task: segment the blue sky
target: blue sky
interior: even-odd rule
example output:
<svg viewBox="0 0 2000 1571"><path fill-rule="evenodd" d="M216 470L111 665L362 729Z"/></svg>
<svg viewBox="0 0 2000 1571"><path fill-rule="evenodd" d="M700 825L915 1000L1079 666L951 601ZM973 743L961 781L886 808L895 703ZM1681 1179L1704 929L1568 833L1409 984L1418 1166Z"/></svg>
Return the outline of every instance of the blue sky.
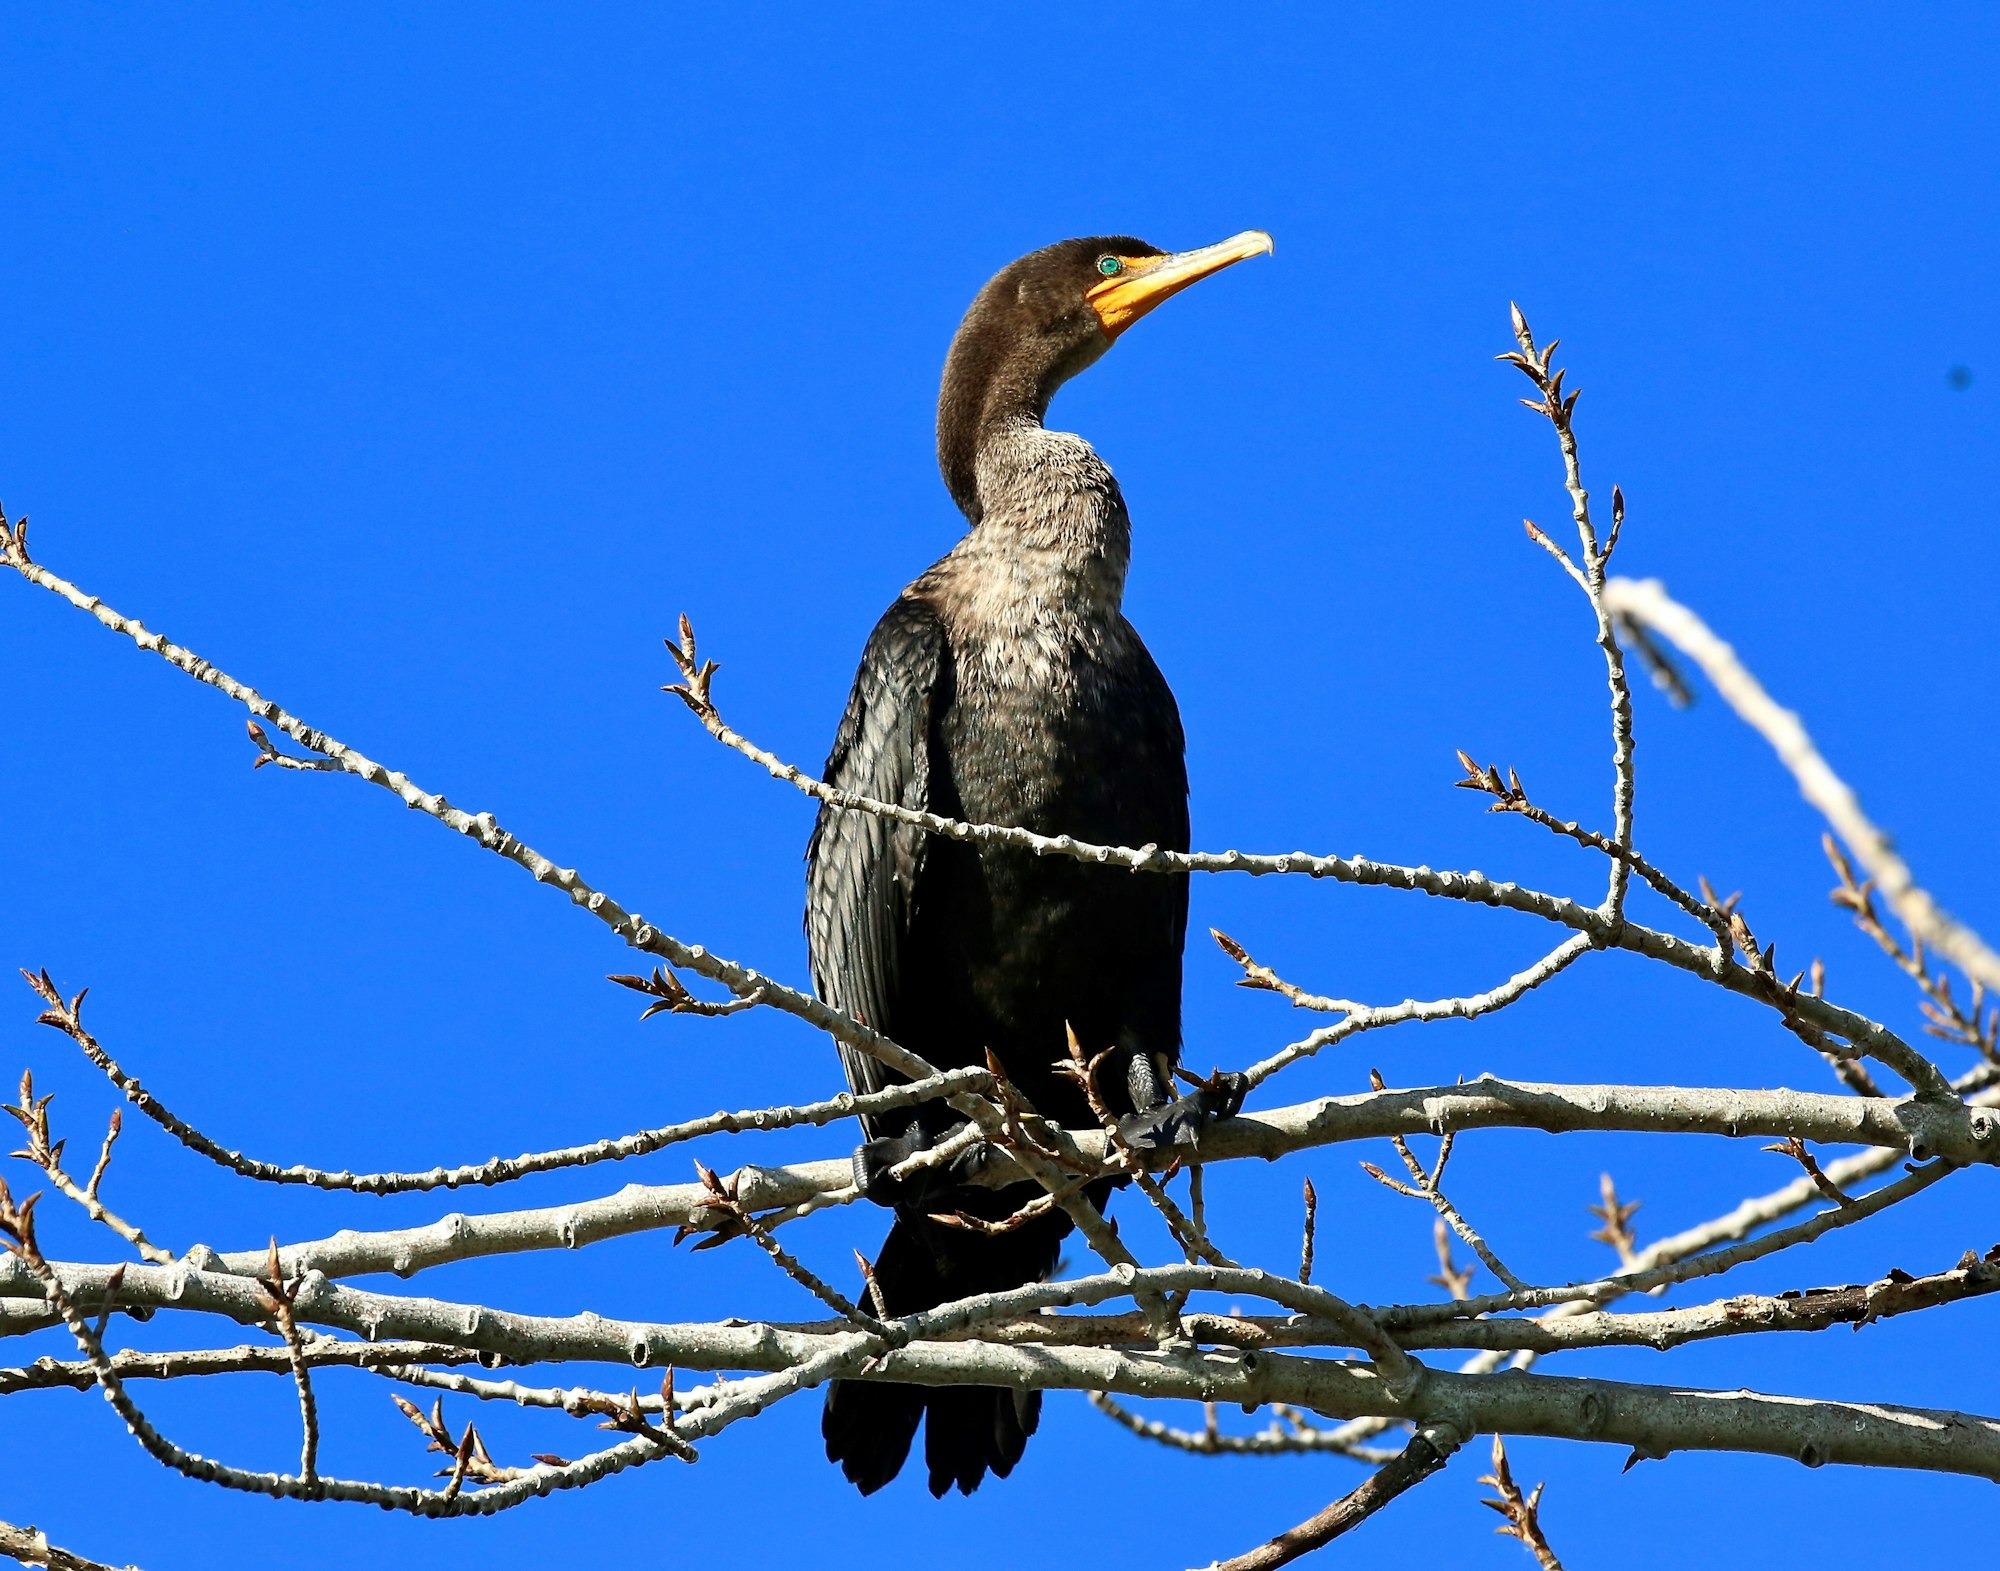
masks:
<svg viewBox="0 0 2000 1571"><path fill-rule="evenodd" d="M1128 230L1174 248L1261 226L1278 248L1161 309L1055 405L1117 469L1136 520L1129 610L1181 697L1200 845L1359 851L1596 893L1599 868L1450 787L1455 747L1514 765L1547 806L1601 824L1609 809L1602 681L1582 604L1519 527L1565 516L1553 444L1502 366L1510 299L1565 345L1591 484L1631 499L1621 568L1666 579L1792 703L1946 904L1993 929L1995 391L2000 391L1994 15L1988 7L1357 7L768 9L589 7L72 7L0 20L8 108L0 138L0 499L33 515L41 559L353 744L502 823L686 938L802 978L800 861L811 804L713 745L668 698L661 638L691 613L736 724L805 765L823 757L865 631L897 589L958 537L930 452L937 368L971 292L1015 254L1068 234ZM257 771L230 706L21 583L0 586L9 879L0 957L91 988L95 1027L135 1075L225 1141L273 1159L362 1168L473 1160L838 1087L831 1048L783 1019L649 1020L602 978L627 956L549 891L353 780ZM819 1459L815 1397L730 1434L692 1473L664 1466L487 1523L442 1525L233 1497L162 1473L94 1398L56 1392L6 1405L6 1508L84 1552L165 1571L259 1542L326 1563L419 1555L436 1568L542 1563L553 1552L666 1553L708 1566L879 1565L882 1542L945 1531L964 1567L1017 1565L1027 1531L1135 1567L1205 1563L1309 1514L1357 1477L1341 1461L1205 1462L1147 1448L1059 1398L1014 1480L938 1505L911 1479L864 1503ZM1764 1013L1615 955L1591 959L1502 1018L1382 1036L1296 1071L1283 1098L1474 1075L1818 1087L1823 1070ZM1545 1522L1570 1563L1643 1567L1901 1547L1905 1522L1985 1509L1987 1485L1684 1455L1619 1476L1622 1455L1522 1441L1516 1470L1549 1481ZM1914 1031L1913 996L1827 904L1815 822L1768 755L1711 700L1681 715L1640 695L1640 837L1657 862L1737 889L1786 962L1826 956L1835 996ZM1347 887L1208 879L1194 909L1311 987L1380 1000L1484 988L1547 947L1537 923ZM1602 1266L1584 1209L1609 1165L1653 1237L1783 1181L1783 1162L1743 1146L1493 1134L1462 1140L1453 1176L1516 1269L1549 1280ZM2000 1410L1990 1301L1848 1335L1573 1360L1577 1372ZM441 1269L421 1290L561 1313L812 1315L793 1286L735 1249L688 1257L652 1235L563 1257ZM1238 1254L1288 1257L1300 1175L1321 1187L1321 1278L1362 1300L1427 1294L1429 1217L1367 1182L1345 1148L1211 1182L1220 1227ZM232 1246L431 1218L451 1204L258 1191L133 1128L106 1190L167 1243ZM1937 1267L1993 1240L1994 1175L1983 1171L1753 1278L1773 1290ZM1357 1534L1353 1551L1525 1565L1480 1508L1473 1454ZM296 1412L282 1384L248 1377L215 1390L143 1393L179 1438L249 1465L289 1466ZM1189 956L1190 1057L1246 1063L1295 1033L1204 941ZM93 1144L111 1100L19 988L0 1012L0 1071L31 1065L78 1149ZM427 1466L379 1381L326 1379L328 1469L415 1479ZM494 1204L539 1203L688 1174L685 1148L619 1170L550 1177ZM849 1134L703 1147L711 1165L836 1152ZM482 1411L499 1448L578 1450L560 1423ZM882 1220L855 1212L798 1240L833 1274ZM103 1247L57 1214L52 1242Z"/></svg>

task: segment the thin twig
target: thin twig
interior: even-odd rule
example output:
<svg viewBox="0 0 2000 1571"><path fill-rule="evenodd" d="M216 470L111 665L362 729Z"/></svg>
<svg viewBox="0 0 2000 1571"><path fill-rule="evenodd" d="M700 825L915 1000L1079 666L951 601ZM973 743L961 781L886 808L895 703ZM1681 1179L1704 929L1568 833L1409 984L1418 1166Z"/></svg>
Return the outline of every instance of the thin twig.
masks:
<svg viewBox="0 0 2000 1571"><path fill-rule="evenodd" d="M0 538L0 560L114 631L234 700L299 743L528 871L597 917L632 947L721 984L739 998L762 990L765 1005L796 1016L914 1081L935 1074L933 1067L871 1029L806 994L664 933L499 827L490 813L471 815L298 719L186 648L165 639L30 559L13 533ZM1395 888L1530 913L1570 928L1591 946L1622 948L1704 977L1738 994L1770 1002L1767 981L1741 966L1714 967L1712 950L1564 898L1475 874L1310 854L1172 853L1153 847L1108 847L1006 826L970 825L839 791L813 780L731 733L720 738L820 799L964 840L1013 846L1037 853L1141 871L1299 874L1364 885ZM1821 998L1798 1004L1810 1024L1846 1037L1933 1095L1948 1095L1943 1078L1887 1028ZM1534 969L1532 987L1575 957L1565 944ZM968 1117L981 1117L977 1098L961 1093L951 1104ZM1454 1000L1442 1013L1464 1015L1476 1000ZM1324 1044L1306 1042L1286 1051L1294 1057ZM1396 1012L1377 1022L1430 1016Z"/></svg>
<svg viewBox="0 0 2000 1571"><path fill-rule="evenodd" d="M22 975L49 1007L40 1019L69 1035L94 1066L151 1120L191 1150L240 1176L267 1183L373 1194L386 1194L505 1184L533 1174L643 1156L672 1145L716 1134L771 1130L872 1116L989 1087L988 1073L977 1067L948 1070L863 1095L847 1092L825 1100L793 1106L725 1112L577 1146L422 1172L348 1172L266 1162L224 1147L167 1108L114 1060L80 1020L80 1004L88 989L66 1000L47 973L23 971Z"/></svg>
<svg viewBox="0 0 2000 1571"><path fill-rule="evenodd" d="M1409 1022L1427 1022L1448 1019L1474 1019L1506 1007L1555 976L1592 947L1589 936L1579 933L1564 941L1533 964L1485 993L1422 1001L1411 999L1392 1006L1356 1006L1341 1020L1319 1029L1242 1072L1251 1089L1297 1061L1363 1032Z"/></svg>
<svg viewBox="0 0 2000 1571"><path fill-rule="evenodd" d="M1496 1434L1493 1439L1492 1454L1493 1471L1478 1481L1495 1489L1500 1498L1481 1502L1502 1515L1504 1523L1496 1533L1518 1539L1534 1556L1541 1571L1563 1571L1560 1561L1548 1544L1539 1522L1539 1507L1545 1485L1539 1482L1525 1496L1512 1476L1502 1436Z"/></svg>
<svg viewBox="0 0 2000 1571"><path fill-rule="evenodd" d="M1794 1135L1780 1142L1764 1147L1766 1151L1789 1156L1799 1164L1819 1191L1838 1206L1849 1207L1857 1203L1827 1176L1804 1142Z"/></svg>
<svg viewBox="0 0 2000 1571"><path fill-rule="evenodd" d="M1427 1201L1450 1228L1511 1292L1529 1291L1527 1285L1511 1271L1438 1186L1449 1155L1454 1134L1448 1132L1444 1135L1434 1171L1425 1169L1402 1136L1393 1136L1391 1142L1412 1178L1409 1187L1395 1182L1371 1163L1360 1164L1371 1177L1397 1191ZM1378 1091L1387 1089L1379 1071L1370 1069L1371 1082Z"/></svg>
<svg viewBox="0 0 2000 1571"><path fill-rule="evenodd" d="M94 1372L104 1397L140 1445L158 1461L186 1477L276 1498L333 1499L363 1502L424 1515L488 1514L520 1504L552 1490L583 1487L611 1474L674 1452L641 1437L560 1467L538 1467L527 1477L472 1497L461 1497L455 1487L434 1491L317 1476L311 1479L241 1469L186 1450L164 1436L130 1397L88 1320L83 1317L36 1244L32 1221L34 1197L17 1207L0 1183L0 1240L39 1280L47 1300L68 1327Z"/></svg>
<svg viewBox="0 0 2000 1571"><path fill-rule="evenodd" d="M141 1379L193 1379L240 1373L292 1374L294 1360L288 1348L246 1344L232 1347L159 1351L121 1350L108 1358L115 1373L125 1382ZM357 1341L306 1332L301 1355L308 1368L349 1367L368 1369L442 1363L478 1363L491 1368L507 1361L479 1350L433 1341ZM46 1355L27 1365L0 1368L0 1396L23 1390L64 1388L87 1391L96 1384L95 1368L85 1360L57 1360Z"/></svg>
<svg viewBox="0 0 2000 1571"><path fill-rule="evenodd" d="M1353 1013L1368 1007L1357 1001L1309 993L1254 958L1242 944L1221 930L1210 928L1211 936L1219 948L1244 971L1245 975L1236 985L1249 989L1274 992L1286 998L1297 1007L1323 1013Z"/></svg>
<svg viewBox="0 0 2000 1571"><path fill-rule="evenodd" d="M737 1188L697 1161L695 1166L701 1182L710 1195L710 1207L730 1217L737 1228L751 1237L780 1270L841 1316L867 1332L893 1344L896 1339L882 1320L865 1312L813 1272L779 1244L760 1220L741 1204Z"/></svg>
<svg viewBox="0 0 2000 1571"><path fill-rule="evenodd" d="M1333 1431L1302 1424L1284 1425L1274 1422L1255 1435L1230 1435L1206 1424L1202 1431L1186 1431L1133 1412L1104 1392L1090 1393L1091 1406L1138 1437L1197 1455L1271 1455L1333 1453L1371 1464L1387 1463L1397 1455L1397 1451L1368 1447L1337 1439Z"/></svg>
<svg viewBox="0 0 2000 1571"><path fill-rule="evenodd" d="M1727 914L1689 893L1632 848L1572 821L1564 821L1530 800L1515 771L1510 768L1503 782L1496 765L1480 766L1462 749L1457 756L1467 773L1457 786L1477 790L1496 799L1489 811L1516 814L1556 834L1626 864L1654 890L1711 930L1724 960L1733 952L1733 940Z"/></svg>
<svg viewBox="0 0 2000 1571"><path fill-rule="evenodd" d="M1449 1424L1430 1424L1418 1430L1401 1453L1360 1486L1304 1522L1251 1551L1211 1565L1208 1571L1271 1571L1323 1546L1345 1533L1404 1492L1438 1472L1464 1440Z"/></svg>
<svg viewBox="0 0 2000 1571"><path fill-rule="evenodd" d="M1624 521L1623 493L1614 492L1614 533L1601 549L1583 477L1572 417L1579 392L1563 390L1565 372L1552 366L1556 340L1538 349L1527 319L1517 305L1511 308L1511 324L1518 349L1497 357L1524 372L1542 396L1539 402L1521 401L1547 418L1556 434L1564 466L1564 482L1581 547L1582 572L1563 560L1589 601L1596 624L1596 640L1605 663L1611 706L1614 775L1612 842L1629 852L1634 842L1635 769L1632 702L1614 615L1605 592L1605 570ZM1612 857L1608 892L1600 911L1615 925L1621 921L1630 868L1627 860ZM1529 524L1531 536L1541 533Z"/></svg>
<svg viewBox="0 0 2000 1571"><path fill-rule="evenodd" d="M1460 1267L1454 1260L1451 1248L1452 1231L1444 1218L1438 1216L1433 1225L1433 1242L1439 1265L1439 1273L1425 1279L1446 1290L1453 1299L1462 1301L1467 1298L1474 1271L1472 1267Z"/></svg>
<svg viewBox="0 0 2000 1571"><path fill-rule="evenodd" d="M107 1209L97 1195L106 1172L119 1126L115 1112L101 1152L88 1184L80 1185L60 1166L64 1142L51 1140L47 1109L54 1093L35 1098L31 1073L24 1069L19 1086L20 1104L0 1108L22 1125L27 1134L28 1148L11 1154L38 1165L56 1190L81 1207L92 1220L100 1223L129 1244L144 1259L153 1264L170 1264L175 1258L172 1252L151 1242L140 1228ZM83 993L77 994L76 1003L80 1005Z"/></svg>
<svg viewBox="0 0 2000 1571"><path fill-rule="evenodd" d="M280 1266L277 1243L274 1236L270 1241L267 1268L263 1281L264 1301L275 1320L284 1343L297 1390L301 1412L302 1438L300 1476L308 1485L316 1480L319 1437L319 1419L303 1339L293 1311L299 1287L297 1278L287 1283Z"/></svg>
<svg viewBox="0 0 2000 1571"><path fill-rule="evenodd" d="M1922 939L1914 937L1907 952L1882 922L1874 906L1874 881L1859 879L1831 834L1822 836L1822 846L1840 881L1830 898L1851 913L1857 927L1867 934L1922 991L1927 1034L1977 1049L1988 1061L2000 1062L2000 1003L1986 1010L1986 988L1976 977L1970 980L1970 1005L1961 1005L1951 989L1949 978L1930 967Z"/></svg>
<svg viewBox="0 0 2000 1571"><path fill-rule="evenodd" d="M1903 1177L1843 1206L1819 1213L1798 1224L1733 1245L1645 1268L1635 1261L1635 1268L1597 1281L1489 1295L1448 1304L1381 1308L1370 1311L1392 1332L1406 1325L1566 1303L1601 1304L1619 1296L1719 1274L1822 1237L1827 1232L1864 1220L1926 1189L1958 1169L1941 1160L1911 1170ZM1808 1193L1819 1192L1810 1179L1802 1179Z"/></svg>
<svg viewBox="0 0 2000 1571"><path fill-rule="evenodd" d="M1300 1267L1298 1278L1301 1284L1310 1285L1314 1262L1317 1207L1317 1195L1312 1180L1308 1177L1303 1180L1304 1219L1303 1223Z"/></svg>

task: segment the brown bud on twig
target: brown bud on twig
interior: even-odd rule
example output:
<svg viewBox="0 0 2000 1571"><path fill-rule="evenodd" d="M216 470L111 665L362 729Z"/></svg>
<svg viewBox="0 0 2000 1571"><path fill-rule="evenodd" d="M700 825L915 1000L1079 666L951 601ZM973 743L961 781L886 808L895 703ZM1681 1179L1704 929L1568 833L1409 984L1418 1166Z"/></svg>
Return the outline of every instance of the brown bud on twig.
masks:
<svg viewBox="0 0 2000 1571"><path fill-rule="evenodd" d="M1803 1140L1796 1136L1788 1136L1784 1140L1764 1146L1763 1151L1789 1156L1801 1166L1816 1188L1825 1196L1843 1209L1853 1207L1858 1203L1842 1191L1820 1167Z"/></svg>
<svg viewBox="0 0 2000 1571"><path fill-rule="evenodd" d="M127 1266L121 1262L113 1268L106 1280L101 1309L93 1333L100 1347L114 1313L119 1293L123 1286Z"/></svg>
<svg viewBox="0 0 2000 1571"><path fill-rule="evenodd" d="M1605 1171L1600 1178L1601 1204L1587 1208L1591 1214L1599 1218L1604 1226L1588 1235L1592 1240L1610 1245L1618 1253L1621 1263L1629 1267L1636 1258L1636 1236L1629 1224L1642 1205L1640 1201L1622 1202L1611 1175Z"/></svg>
<svg viewBox="0 0 2000 1571"><path fill-rule="evenodd" d="M887 1320L891 1316L872 1263L856 1248L853 1253L862 1275L866 1295L878 1319Z"/></svg>
<svg viewBox="0 0 2000 1571"><path fill-rule="evenodd" d="M1243 945L1219 929L1210 928L1211 936L1223 953L1247 973L1236 985L1255 990L1280 991L1267 968L1260 966Z"/></svg>
<svg viewBox="0 0 2000 1571"><path fill-rule="evenodd" d="M1735 892L1725 899L1718 897L1705 876L1698 876L1697 883L1704 903L1719 915L1726 917L1731 916L1741 898L1741 891Z"/></svg>
<svg viewBox="0 0 2000 1571"><path fill-rule="evenodd" d="M109 1117L107 1132L98 1158L85 1188L86 1197L93 1202L97 1199L101 1184L108 1170L114 1146L122 1130L122 1111L114 1108Z"/></svg>
<svg viewBox="0 0 2000 1571"><path fill-rule="evenodd" d="M1494 1531L1500 1535L1516 1538L1534 1555L1542 1571L1562 1571L1560 1563L1544 1536L1537 1511L1546 1484L1538 1483L1531 1492L1523 1494L1511 1473L1502 1437L1496 1433L1493 1443L1493 1471L1478 1481L1494 1489L1500 1498L1483 1500L1483 1504L1499 1513L1506 1522Z"/></svg>
<svg viewBox="0 0 2000 1571"><path fill-rule="evenodd" d="M662 690L676 695L705 723L720 719L711 699L711 682L720 665L713 661L701 662L698 657L694 632L689 618L684 612L679 619L679 642L667 641L667 648L683 678L682 683L667 685Z"/></svg>
<svg viewBox="0 0 2000 1571"><path fill-rule="evenodd" d="M477 1431L469 1423L455 1450L453 1463L444 1495L446 1499L455 1498L462 1489L473 1454Z"/></svg>
<svg viewBox="0 0 2000 1571"><path fill-rule="evenodd" d="M0 1179L0 1247L12 1254L31 1260L39 1257L33 1221L33 1211L42 1195L38 1192L17 1203L13 1199L4 1179Z"/></svg>
<svg viewBox="0 0 2000 1571"><path fill-rule="evenodd" d="M1478 791L1497 798L1492 811L1516 810L1526 805L1526 795L1516 772L1510 768L1504 781L1497 765L1479 765L1464 749L1458 749L1457 757L1467 776L1454 783L1456 787Z"/></svg>
<svg viewBox="0 0 2000 1571"><path fill-rule="evenodd" d="M1316 1189L1308 1176L1303 1182L1304 1217L1300 1272L1298 1279L1301 1284L1309 1285L1314 1263L1317 1199Z"/></svg>
<svg viewBox="0 0 2000 1571"><path fill-rule="evenodd" d="M10 555L23 565L31 565L32 561L28 549L28 517L24 514L9 524L5 516L4 508L0 508L0 555Z"/></svg>
<svg viewBox="0 0 2000 1571"><path fill-rule="evenodd" d="M1608 563L1621 535L1625 514L1625 501L1621 488L1615 484L1612 491L1612 526L1599 559L1600 567Z"/></svg>
<svg viewBox="0 0 2000 1571"><path fill-rule="evenodd" d="M744 996L717 1002L707 1002L696 998L670 969L660 965L648 975L616 974L608 975L607 980L659 1000L646 1008L638 1018L642 1021L662 1012L713 1018L736 1013L755 1006L763 1000L763 989L757 989Z"/></svg>
<svg viewBox="0 0 2000 1571"><path fill-rule="evenodd" d="M1414 1198L1423 1199L1427 1198L1420 1190L1393 1178L1375 1164L1364 1160L1358 1164L1366 1174L1384 1186L1400 1194Z"/></svg>
<svg viewBox="0 0 2000 1571"><path fill-rule="evenodd" d="M1476 1268L1471 1265L1461 1267L1456 1263L1451 1249L1452 1231L1442 1216L1435 1219L1433 1226L1433 1239L1439 1265L1439 1273L1426 1279L1442 1288L1456 1301L1462 1301L1469 1296L1469 1288Z"/></svg>

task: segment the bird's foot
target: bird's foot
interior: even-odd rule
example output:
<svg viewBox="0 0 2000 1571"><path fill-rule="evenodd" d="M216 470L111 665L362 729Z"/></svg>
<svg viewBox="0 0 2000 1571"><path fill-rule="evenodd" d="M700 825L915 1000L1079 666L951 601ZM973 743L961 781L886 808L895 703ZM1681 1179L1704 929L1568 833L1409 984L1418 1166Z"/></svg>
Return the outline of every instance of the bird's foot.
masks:
<svg viewBox="0 0 2000 1571"><path fill-rule="evenodd" d="M855 1150L852 1160L853 1180L863 1197L879 1205L893 1206L925 1203L929 1198L972 1181L990 1156L991 1148L983 1143L973 1144L945 1160L925 1167L905 1177L896 1177L891 1170L912 1158L932 1149L959 1133L958 1128L941 1137L920 1126L915 1126L901 1135L868 1140Z"/></svg>
<svg viewBox="0 0 2000 1571"><path fill-rule="evenodd" d="M1119 1120L1120 1136L1135 1149L1152 1150L1195 1145L1201 1135L1213 1122L1236 1116L1249 1089L1248 1079L1236 1072L1218 1070L1187 1095L1155 1108L1131 1114Z"/></svg>

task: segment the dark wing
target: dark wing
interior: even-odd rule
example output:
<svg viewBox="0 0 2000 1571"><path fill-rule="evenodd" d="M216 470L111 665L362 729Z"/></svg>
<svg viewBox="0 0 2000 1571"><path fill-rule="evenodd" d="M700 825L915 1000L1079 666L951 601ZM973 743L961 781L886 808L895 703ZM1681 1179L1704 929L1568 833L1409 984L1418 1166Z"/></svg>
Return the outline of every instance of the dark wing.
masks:
<svg viewBox="0 0 2000 1571"><path fill-rule="evenodd" d="M926 832L867 813L823 805L808 849L806 927L815 987L822 1000L887 1035L896 1034L899 966L928 839ZM868 640L825 772L826 783L875 799L925 811L929 804L932 720L944 685L947 658L944 630L930 606L903 597L883 616ZM858 1094L879 1089L892 1077L880 1064L844 1045L839 1048L849 1086Z"/></svg>

